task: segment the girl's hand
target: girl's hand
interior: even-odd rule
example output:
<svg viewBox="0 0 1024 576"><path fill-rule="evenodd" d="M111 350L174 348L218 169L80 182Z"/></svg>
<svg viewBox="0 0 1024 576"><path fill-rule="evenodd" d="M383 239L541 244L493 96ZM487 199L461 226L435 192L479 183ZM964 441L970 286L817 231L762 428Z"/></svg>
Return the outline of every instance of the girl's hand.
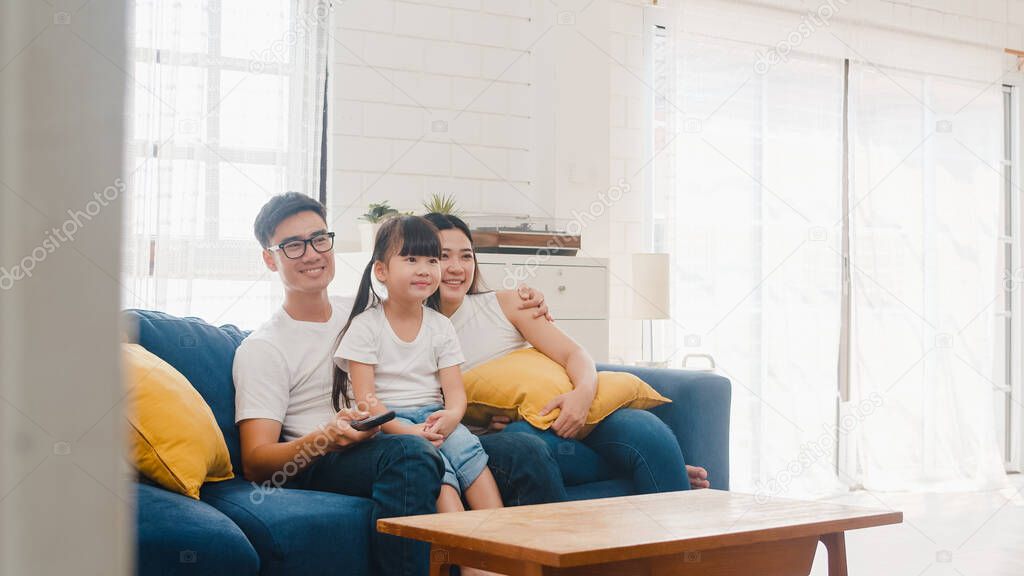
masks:
<svg viewBox="0 0 1024 576"><path fill-rule="evenodd" d="M424 425L420 425L408 424L409 425L404 425L395 432L393 433L400 434L418 436L422 437L439 449L445 438L443 435L432 432L425 429Z"/></svg>
<svg viewBox="0 0 1024 576"><path fill-rule="evenodd" d="M550 322L554 322L544 301L544 294L540 291L530 287L525 284L520 284L517 289L517 294L522 301L519 306L520 311L532 308L537 308L533 313L533 318L545 317Z"/></svg>
<svg viewBox="0 0 1024 576"><path fill-rule="evenodd" d="M425 431L441 435L446 438L453 432L460 422L461 418L459 414L450 410L444 409L435 412L429 416L423 425Z"/></svg>
<svg viewBox="0 0 1024 576"><path fill-rule="evenodd" d="M510 418L506 416L499 416L495 415L497 416L493 416L488 427L488 432L499 432L505 429L507 425L511 422Z"/></svg>
<svg viewBox="0 0 1024 576"><path fill-rule="evenodd" d="M576 388L572 391L555 397L540 411L539 415L543 416L557 408L560 409L560 414L550 428L561 438L574 438L585 425L590 406L593 400L593 396Z"/></svg>

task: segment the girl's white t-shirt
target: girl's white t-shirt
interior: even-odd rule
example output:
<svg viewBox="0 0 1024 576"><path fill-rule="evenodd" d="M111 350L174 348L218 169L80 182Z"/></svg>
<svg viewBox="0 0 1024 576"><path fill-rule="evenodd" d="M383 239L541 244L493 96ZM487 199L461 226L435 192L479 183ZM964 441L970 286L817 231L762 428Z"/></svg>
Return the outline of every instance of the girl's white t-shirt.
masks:
<svg viewBox="0 0 1024 576"><path fill-rule="evenodd" d="M437 373L441 369L461 364L464 360L454 327L447 317L427 307L423 307L423 318L419 332L413 341L405 342L395 334L384 314L383 306L378 305L370 308L355 317L343 337L334 358L339 367L347 371L349 360L375 365L374 375L376 396L389 409L412 408L444 403Z"/></svg>
<svg viewBox="0 0 1024 576"><path fill-rule="evenodd" d="M338 336L352 309L353 297L331 296L332 314L328 322L311 322L294 320L282 307L266 322L244 340L236 351L233 366L233 376L235 387L235 422L255 418L271 419L283 423L281 436L284 441L294 440L334 420L336 414L331 404L331 394L333 383L333 368L332 357Z"/></svg>

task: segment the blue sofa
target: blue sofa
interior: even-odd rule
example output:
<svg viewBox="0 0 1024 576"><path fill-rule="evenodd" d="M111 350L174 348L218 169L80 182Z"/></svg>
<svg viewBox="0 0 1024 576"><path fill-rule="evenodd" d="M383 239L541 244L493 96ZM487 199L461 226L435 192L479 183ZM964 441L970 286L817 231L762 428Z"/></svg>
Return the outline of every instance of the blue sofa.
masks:
<svg viewBox="0 0 1024 576"><path fill-rule="evenodd" d="M127 321L137 326L137 342L169 363L185 376L209 404L224 435L237 479L204 485L199 501L164 490L140 477L137 486L137 573L145 575L168 574L216 575L340 574L362 576L371 574L368 556L371 526L369 521L370 503L366 499L330 493L284 489L258 492L241 477L239 434L234 422L234 391L232 369L234 351L248 333L230 325L216 327L196 318L180 318L156 311L130 310L125 312ZM727 490L729 477L728 440L731 390L729 380L709 373L603 365L599 369L625 370L636 374L674 402L652 410L675 431L687 462L707 467L713 487ZM571 500L625 495L633 492L629 479L612 479L566 487Z"/></svg>

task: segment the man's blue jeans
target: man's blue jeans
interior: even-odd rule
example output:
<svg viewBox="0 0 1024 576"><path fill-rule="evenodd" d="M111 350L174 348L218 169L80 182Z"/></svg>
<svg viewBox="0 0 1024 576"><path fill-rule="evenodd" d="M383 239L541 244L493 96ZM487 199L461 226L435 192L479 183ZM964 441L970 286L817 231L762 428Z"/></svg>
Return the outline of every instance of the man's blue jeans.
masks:
<svg viewBox="0 0 1024 576"><path fill-rule="evenodd" d="M357 444L342 452L330 453L314 462L287 485L292 488L326 491L371 498L374 503L371 521L373 570L382 575L423 575L429 572L429 545L417 541L376 533L377 518L435 513L444 468L439 451L424 439L415 436L382 434L370 440ZM506 506L533 504L565 500L565 492L557 466L541 440L531 435L504 432L479 437L480 441L489 457L488 465L494 476Z"/></svg>
<svg viewBox="0 0 1024 576"><path fill-rule="evenodd" d="M375 573L383 575L414 576L427 575L429 568L429 543L378 533L376 529L377 520L381 518L435 513L444 468L439 452L426 440L418 436L381 434L371 439L354 445L345 450L327 454L312 463L289 483L286 487L333 492L372 499L371 526L371 565Z"/></svg>
<svg viewBox="0 0 1024 576"><path fill-rule="evenodd" d="M624 408L616 411L600 422L587 437L580 441L560 438L551 430L539 430L525 421L516 421L507 426L504 433L530 434L543 440L557 463L565 484L570 486L622 476L632 479L637 494L686 490L690 488L683 455L673 432L663 421L648 411Z"/></svg>

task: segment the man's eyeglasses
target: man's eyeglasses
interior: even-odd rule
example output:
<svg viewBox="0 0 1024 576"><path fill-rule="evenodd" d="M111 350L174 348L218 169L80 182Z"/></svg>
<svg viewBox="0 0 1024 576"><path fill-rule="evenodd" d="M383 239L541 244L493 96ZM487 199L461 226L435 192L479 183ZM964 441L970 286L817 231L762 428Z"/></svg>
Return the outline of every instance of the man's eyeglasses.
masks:
<svg viewBox="0 0 1024 576"><path fill-rule="evenodd" d="M330 251L333 247L335 232L321 233L304 240L292 240L273 246L266 248L269 250L280 250L288 259L298 259L303 257L306 253L307 245L311 246L318 253L324 253Z"/></svg>

